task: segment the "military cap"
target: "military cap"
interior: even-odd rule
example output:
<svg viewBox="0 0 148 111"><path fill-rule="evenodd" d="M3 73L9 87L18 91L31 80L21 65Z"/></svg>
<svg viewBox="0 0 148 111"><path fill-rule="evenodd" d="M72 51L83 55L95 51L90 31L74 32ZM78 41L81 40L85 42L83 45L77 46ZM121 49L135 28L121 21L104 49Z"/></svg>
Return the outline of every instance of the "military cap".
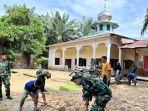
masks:
<svg viewBox="0 0 148 111"><path fill-rule="evenodd" d="M83 76L77 72L75 72L72 76L72 77L71 81L76 80L74 79L80 78Z"/></svg>
<svg viewBox="0 0 148 111"><path fill-rule="evenodd" d="M48 70L44 70L43 73L44 74L46 74L47 79L51 78L51 74Z"/></svg>

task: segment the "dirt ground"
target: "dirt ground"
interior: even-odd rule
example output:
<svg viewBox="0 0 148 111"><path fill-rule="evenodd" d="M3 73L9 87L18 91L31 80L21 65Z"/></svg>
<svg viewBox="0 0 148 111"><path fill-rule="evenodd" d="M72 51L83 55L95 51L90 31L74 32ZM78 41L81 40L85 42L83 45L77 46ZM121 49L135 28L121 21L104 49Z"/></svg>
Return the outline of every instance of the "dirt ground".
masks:
<svg viewBox="0 0 148 111"><path fill-rule="evenodd" d="M69 72L55 71L50 71L52 74L52 78L46 81L46 88L50 92L46 95L47 99L48 105L44 106L43 107L41 103L39 103L39 108L43 111L85 111L85 106L83 101L81 97L82 95L80 88L75 88L79 90L75 90L68 91L64 90L59 90L60 88L66 84L71 84L69 80L70 80L70 77L68 76ZM107 104L106 111L148 111L148 82L144 82L138 81L138 83L136 87L132 86L128 86L125 84L119 84L121 85L113 84L111 85L111 89L113 93L113 97L111 101ZM36 70L20 69L14 69L19 73L12 74L11 83L11 89L12 95L14 99L12 100L7 100L4 96L4 100L0 102L0 111L18 111L19 104L22 94L24 88L24 84L29 81L34 79L36 78L25 76L24 73L29 74L35 76L35 74ZM28 98L24 106L24 110L22 111L32 111L33 107L33 103L30 98ZM38 101L42 101L41 95ZM5 95L4 88L3 89L3 95Z"/></svg>

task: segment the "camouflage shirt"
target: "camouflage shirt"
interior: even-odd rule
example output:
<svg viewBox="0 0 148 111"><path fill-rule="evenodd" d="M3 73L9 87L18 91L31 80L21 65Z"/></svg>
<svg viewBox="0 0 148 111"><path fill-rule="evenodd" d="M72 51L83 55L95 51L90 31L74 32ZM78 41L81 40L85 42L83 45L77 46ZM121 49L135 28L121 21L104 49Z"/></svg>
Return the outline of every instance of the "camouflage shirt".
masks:
<svg viewBox="0 0 148 111"><path fill-rule="evenodd" d="M108 87L102 82L94 78L86 77L82 77L81 82L81 84L83 88L83 96L84 100L88 100L91 101L93 96L95 97L99 96L103 96L107 95L112 96L112 93L110 89L108 88L110 87Z"/></svg>
<svg viewBox="0 0 148 111"><path fill-rule="evenodd" d="M0 61L0 75L3 76L11 76L11 70L9 69L11 69L8 61Z"/></svg>

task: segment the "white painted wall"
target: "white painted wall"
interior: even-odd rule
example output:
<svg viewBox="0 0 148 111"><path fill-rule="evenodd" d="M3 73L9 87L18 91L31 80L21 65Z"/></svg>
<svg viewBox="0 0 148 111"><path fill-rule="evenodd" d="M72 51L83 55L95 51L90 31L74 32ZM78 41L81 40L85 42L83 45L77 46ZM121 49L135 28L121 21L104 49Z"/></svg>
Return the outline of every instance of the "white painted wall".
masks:
<svg viewBox="0 0 148 111"><path fill-rule="evenodd" d="M105 44L99 44L96 49L96 58L101 58L102 56L106 56L107 49L106 48Z"/></svg>
<svg viewBox="0 0 148 111"><path fill-rule="evenodd" d="M65 48L65 54L64 52L65 57L63 58L68 59L72 59L72 69L75 65L75 60L77 57L77 52L76 47L80 46L81 48L79 52L80 52L79 57L79 58L83 58L87 59L87 66L89 66L92 58L93 58L93 48L96 49L96 53L94 57L99 58L101 58L103 56L107 56L107 51L106 44L111 44L113 42L118 45L122 43L118 43L119 41L118 42L114 40L113 39L112 41L110 36L106 36L104 37L100 37L100 38L98 37L97 39L93 39L89 41L82 41L75 43L69 43L67 44L54 46L54 48L49 48L49 62L48 60L49 66L53 67L55 66L56 68L58 67L62 67L62 60L63 53L62 49ZM119 54L118 47L117 47L113 45L111 48L111 58L117 59L119 58L118 56ZM60 63L61 65L57 66L54 65L55 62L55 57L61 58L59 59L61 60ZM61 49L59 50L56 51L56 49ZM93 47L94 45L95 43L95 48ZM126 53L131 53L129 52L128 52ZM55 54L55 50L56 52ZM131 56L130 54L129 56Z"/></svg>

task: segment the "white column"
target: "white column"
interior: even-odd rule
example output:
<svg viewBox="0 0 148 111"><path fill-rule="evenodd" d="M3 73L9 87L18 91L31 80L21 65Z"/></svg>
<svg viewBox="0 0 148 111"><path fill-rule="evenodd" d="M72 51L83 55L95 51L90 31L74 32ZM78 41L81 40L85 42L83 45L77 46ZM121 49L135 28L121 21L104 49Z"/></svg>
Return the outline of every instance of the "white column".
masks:
<svg viewBox="0 0 148 111"><path fill-rule="evenodd" d="M122 55L122 50L119 46L118 48L119 52L119 62L121 65L122 59L121 61Z"/></svg>
<svg viewBox="0 0 148 111"><path fill-rule="evenodd" d="M76 48L77 52L77 68L79 65L79 58L81 46L77 46Z"/></svg>
<svg viewBox="0 0 148 111"><path fill-rule="evenodd" d="M106 44L107 52L107 62L110 63L110 56L111 48L111 44Z"/></svg>
<svg viewBox="0 0 148 111"><path fill-rule="evenodd" d="M56 50L55 49L51 49L49 48L48 63L48 67L53 67L55 64L55 54Z"/></svg>
<svg viewBox="0 0 148 111"><path fill-rule="evenodd" d="M72 64L71 68L74 69L75 63L75 58L72 59Z"/></svg>
<svg viewBox="0 0 148 111"><path fill-rule="evenodd" d="M66 48L62 48L62 65L64 69L65 67L65 54Z"/></svg>
<svg viewBox="0 0 148 111"><path fill-rule="evenodd" d="M51 62L50 59L51 52L49 48L48 51L48 68L49 68L51 64L49 63Z"/></svg>
<svg viewBox="0 0 148 111"><path fill-rule="evenodd" d="M96 59L96 43L93 43L92 47L93 49L93 59Z"/></svg>
<svg viewBox="0 0 148 111"><path fill-rule="evenodd" d="M56 53L55 55L56 51L53 51L53 65L55 65L55 57Z"/></svg>

